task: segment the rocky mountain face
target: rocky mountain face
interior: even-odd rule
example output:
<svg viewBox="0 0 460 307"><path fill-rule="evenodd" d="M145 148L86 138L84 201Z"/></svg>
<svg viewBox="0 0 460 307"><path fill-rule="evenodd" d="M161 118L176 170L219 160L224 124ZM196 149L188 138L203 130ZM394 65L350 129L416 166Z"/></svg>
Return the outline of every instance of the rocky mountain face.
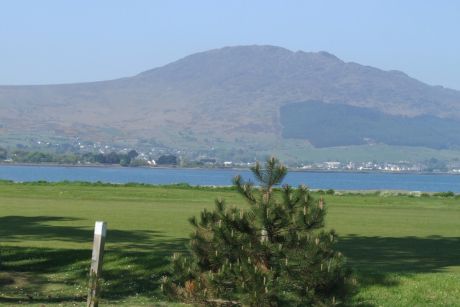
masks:
<svg viewBox="0 0 460 307"><path fill-rule="evenodd" d="M385 115L412 118L428 115L441 121L445 119L454 126L460 121L460 92L438 86L430 86L414 79L399 71L385 71L355 63L347 63L326 52L313 53L300 51L296 52L273 46L242 46L224 48L194 54L164 66L143 72L132 77L100 82L58 85L28 86L0 86L0 136L15 133L51 134L58 136L80 136L89 140L130 140L147 139L173 146L179 147L189 141L195 144L211 144L216 140L221 142L260 138L267 144L291 136L283 132L280 110L290 104L302 102L307 104L311 101L329 105L342 105L353 106L348 111L366 108ZM328 112L319 112L326 122L334 108L327 108ZM346 145L342 142L332 143L327 146ZM355 120L369 113L359 112ZM386 129L382 124L378 129ZM316 134L315 139L322 137ZM430 145L416 143L421 146Z"/></svg>

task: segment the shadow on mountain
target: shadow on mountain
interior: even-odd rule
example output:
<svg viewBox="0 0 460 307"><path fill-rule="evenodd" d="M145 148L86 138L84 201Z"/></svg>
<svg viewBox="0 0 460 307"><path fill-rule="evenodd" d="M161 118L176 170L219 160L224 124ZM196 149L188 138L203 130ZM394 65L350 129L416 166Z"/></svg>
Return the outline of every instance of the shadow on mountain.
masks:
<svg viewBox="0 0 460 307"><path fill-rule="evenodd" d="M306 101L286 104L280 108L280 121L283 128L282 137L307 140L316 147L328 147L373 144L383 144L399 146L419 146L437 149L446 149L460 144L460 126L458 120L449 119L428 115L410 117L398 115L390 115L378 110L369 108L352 106L343 104L332 104L319 101Z"/></svg>
<svg viewBox="0 0 460 307"><path fill-rule="evenodd" d="M74 302L80 304L85 301L87 293L87 286L93 236L92 230L70 226L51 226L46 223L75 221L75 218L41 216L35 217L7 216L0 218L0 287L2 294L0 298L0 303L11 304L18 304L29 303L38 304ZM102 300L121 300L129 296L142 295L151 299L158 289L161 273L169 262L172 253L186 250L186 239L169 239L163 233L147 230L130 231L109 229L107 237L103 266L102 295ZM64 248L49 248L16 246L11 245L25 240L46 241L87 242L87 248L68 249Z"/></svg>

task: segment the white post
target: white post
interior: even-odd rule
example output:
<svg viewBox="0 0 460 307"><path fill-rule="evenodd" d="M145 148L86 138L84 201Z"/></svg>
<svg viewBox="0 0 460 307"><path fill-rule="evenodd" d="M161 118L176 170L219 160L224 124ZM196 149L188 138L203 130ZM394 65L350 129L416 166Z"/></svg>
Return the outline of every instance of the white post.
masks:
<svg viewBox="0 0 460 307"><path fill-rule="evenodd" d="M87 307L97 307L99 298L99 285L98 280L101 274L103 261L105 238L106 236L107 226L106 222L101 221L97 221L95 224L94 237L92 255L90 273L89 291L88 296L87 303Z"/></svg>

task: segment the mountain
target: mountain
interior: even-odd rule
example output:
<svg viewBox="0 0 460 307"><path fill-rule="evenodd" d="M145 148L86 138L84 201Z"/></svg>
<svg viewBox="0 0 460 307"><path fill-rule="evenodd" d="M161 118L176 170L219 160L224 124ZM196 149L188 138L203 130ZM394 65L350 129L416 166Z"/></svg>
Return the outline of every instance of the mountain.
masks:
<svg viewBox="0 0 460 307"><path fill-rule="evenodd" d="M424 116L429 116L433 124L445 123L446 128L439 133L457 133L460 116L460 91L425 84L397 71L386 71L354 63L348 63L327 52L293 52L283 48L271 46L241 46L223 48L194 54L164 66L143 72L132 77L100 82L57 85L27 86L0 86L0 140L14 135L18 137L39 136L68 137L78 136L83 139L94 141L161 144L173 148L195 148L231 147L254 152L269 149L285 139L302 138L315 145L315 140L331 135L321 135L323 129L317 129L314 136L306 134L293 136L291 132L297 128L291 125L286 133L286 118L281 113L290 105L289 112L296 113L295 105L303 112L306 122L314 118L320 122L328 122L332 129L337 122L331 119L330 115L343 106L348 106L347 115L354 114L353 121L346 126L350 129L364 129L358 124L362 119L367 121L376 112L386 119L372 129L382 134L396 121L409 121L412 129L420 142L410 142L410 136L401 145L440 148L438 144L423 141L423 134L431 130L428 123L422 130L418 125L424 122ZM323 143L319 146L337 146L361 144L370 137L362 135L360 140L347 142L347 138ZM318 112L318 105L313 105L319 114L306 114L302 106L314 101L327 108L327 112ZM372 142L391 144L391 140L395 134L395 129L385 137L373 138ZM460 141L454 137L446 146L454 147L460 145ZM299 129L305 129L300 118L296 118ZM371 113L360 112L367 108Z"/></svg>

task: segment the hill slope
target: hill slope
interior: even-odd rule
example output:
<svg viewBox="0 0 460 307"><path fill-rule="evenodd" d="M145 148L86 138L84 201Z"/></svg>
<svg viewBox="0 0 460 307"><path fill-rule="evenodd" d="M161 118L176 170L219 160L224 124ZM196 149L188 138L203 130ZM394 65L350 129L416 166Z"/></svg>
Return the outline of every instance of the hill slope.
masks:
<svg viewBox="0 0 460 307"><path fill-rule="evenodd" d="M281 109L281 122L283 126L283 136L287 138L307 139L317 148L325 147L353 145L376 144L376 143L401 146L423 146L438 149L452 148L460 145L460 125L458 121L450 119L445 119L428 115L423 115L412 117L385 114L381 112L366 108L309 101L285 105Z"/></svg>
<svg viewBox="0 0 460 307"><path fill-rule="evenodd" d="M101 82L59 85L29 86L0 86L0 133L49 134L60 136L79 136L85 139L135 142L142 139L176 148L185 147L190 144L211 146L216 142L233 144L240 143L247 150L245 141L260 137L262 147L269 148L273 142L283 137L280 116L280 108L294 101L317 101L330 104L340 104L369 109L388 115L410 117L428 115L438 118L450 118L454 124L460 119L460 92L436 86L429 86L397 71L383 71L375 68L354 63L346 63L327 52L309 53L300 51L294 52L279 47L267 46L243 46L218 49L194 54L167 65L141 73L133 77ZM327 146L347 145L339 142ZM431 146L423 143L416 145Z"/></svg>

